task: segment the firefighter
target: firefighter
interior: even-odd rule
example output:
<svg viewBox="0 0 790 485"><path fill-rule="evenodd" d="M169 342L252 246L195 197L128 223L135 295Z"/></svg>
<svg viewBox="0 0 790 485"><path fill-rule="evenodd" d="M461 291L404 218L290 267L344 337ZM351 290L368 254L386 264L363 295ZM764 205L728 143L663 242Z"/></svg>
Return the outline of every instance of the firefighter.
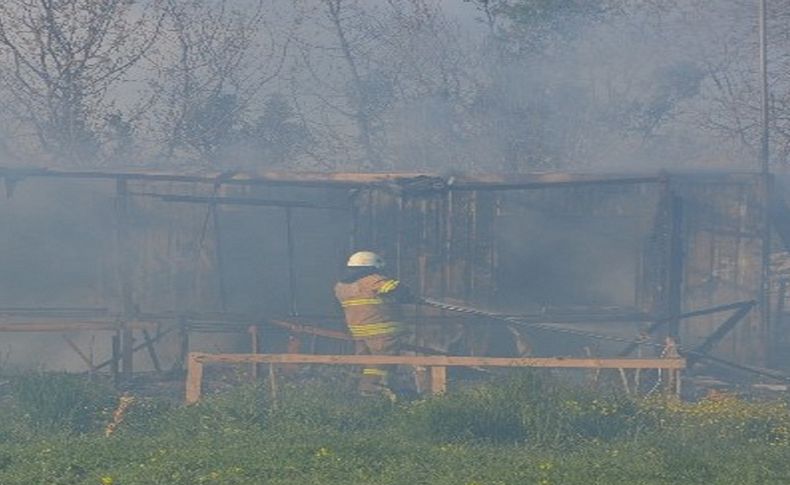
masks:
<svg viewBox="0 0 790 485"><path fill-rule="evenodd" d="M366 355L396 355L400 353L410 333L400 317L399 304L416 302L407 288L397 280L384 275L383 270L385 263L382 257L371 251L360 251L351 255L347 263L344 276L335 286L335 295L344 311L346 323L352 336L357 340L356 353ZM367 366L363 369L359 389L363 394L382 393L393 399L389 366Z"/></svg>

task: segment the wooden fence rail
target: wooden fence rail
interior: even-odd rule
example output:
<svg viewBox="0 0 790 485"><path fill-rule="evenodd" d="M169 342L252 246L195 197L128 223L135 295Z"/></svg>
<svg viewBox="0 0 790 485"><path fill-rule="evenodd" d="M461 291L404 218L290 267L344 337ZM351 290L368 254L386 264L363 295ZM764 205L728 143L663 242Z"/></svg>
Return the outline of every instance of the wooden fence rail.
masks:
<svg viewBox="0 0 790 485"><path fill-rule="evenodd" d="M303 354L218 354L189 352L186 385L186 404L193 404L199 401L202 391L203 366L208 364L304 364L345 365L399 365L420 366L430 368L431 390L435 395L446 391L446 367L527 367L593 369L660 369L668 371L673 382L678 382L678 372L686 367L686 360L682 358L659 358L655 359L635 358L564 358L558 357L540 358L520 357L516 358L455 356L396 356L374 355L325 355Z"/></svg>

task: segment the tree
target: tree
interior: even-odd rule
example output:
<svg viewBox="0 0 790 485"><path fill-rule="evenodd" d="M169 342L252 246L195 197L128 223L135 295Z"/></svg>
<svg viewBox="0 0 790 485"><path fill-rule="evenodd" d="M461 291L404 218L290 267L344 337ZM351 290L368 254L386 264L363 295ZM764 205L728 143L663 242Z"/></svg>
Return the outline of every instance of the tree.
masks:
<svg viewBox="0 0 790 485"><path fill-rule="evenodd" d="M465 88L463 66L475 65L460 47L462 42L434 2L422 0L389 0L377 4L356 0L322 0L309 17L310 27L299 39L300 59L292 77L299 112L309 113L308 123L324 157L352 167L376 168L407 167L433 168L454 159L450 154L462 148L456 143L451 151L439 145L453 140L457 126L456 116L460 115L455 105ZM453 115L448 119L438 120L439 112Z"/></svg>
<svg viewBox="0 0 790 485"><path fill-rule="evenodd" d="M9 100L9 111L16 123L35 137L41 150L52 159L67 164L94 164L100 156L100 134L109 108L108 93L148 51L157 37L159 20L146 3L122 0L18 0L0 3L0 44L2 59L0 66L0 87Z"/></svg>
<svg viewBox="0 0 790 485"><path fill-rule="evenodd" d="M667 47L660 24L654 24L654 10L644 5L617 0L555 2L540 0L484 2L495 15L496 27L489 42L486 69L488 79L477 91L471 106L472 122L480 144L488 148L484 157L497 162L493 166L510 171L607 164L642 163L667 157L669 148L687 144L687 131L678 130L677 125L689 103L699 98L705 73L699 62Z"/></svg>
<svg viewBox="0 0 790 485"><path fill-rule="evenodd" d="M310 152L313 142L311 133L297 115L285 97L279 94L274 94L266 100L262 114L243 131L243 142L252 149L252 158L259 160L261 164L268 166L282 166L297 159L302 155Z"/></svg>
<svg viewBox="0 0 790 485"><path fill-rule="evenodd" d="M204 164L216 164L221 153L236 142L245 121L245 114L264 86L278 77L285 61L293 20L269 24L267 18L277 18L276 13L266 10L265 0L239 3L235 0L164 0L165 24L159 55L152 59L153 77L150 84L157 107L153 126L164 149L162 154L168 159L179 156L195 159Z"/></svg>

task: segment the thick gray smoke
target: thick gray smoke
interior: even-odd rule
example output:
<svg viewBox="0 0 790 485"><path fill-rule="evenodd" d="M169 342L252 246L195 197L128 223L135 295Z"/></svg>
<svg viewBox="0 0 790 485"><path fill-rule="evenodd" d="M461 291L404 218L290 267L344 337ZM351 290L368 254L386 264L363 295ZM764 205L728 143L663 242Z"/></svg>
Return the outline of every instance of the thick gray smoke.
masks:
<svg viewBox="0 0 790 485"><path fill-rule="evenodd" d="M3 158L15 164L200 166L255 169L316 169L516 171L613 167L636 169L713 166L751 166L759 133L759 92L755 2L738 0L650 2L615 0L544 2L532 0L243 0L115 2L109 11L86 0L41 4L27 0L0 6L4 36L0 40L0 98L7 107L0 119ZM770 2L769 53L773 109L779 114L788 102L787 2ZM785 160L789 149L785 119L773 117L775 160ZM70 44L48 50L35 34L68 31ZM96 27L107 31L86 59L75 46L87 46ZM24 25L26 12L40 13L31 29Z"/></svg>
<svg viewBox="0 0 790 485"><path fill-rule="evenodd" d="M223 170L417 171L440 173L509 173L553 170L658 172L663 169L754 168L760 131L756 8L753 1L501 0L181 0L128 2L85 0L44 1L0 2L0 165L108 168L150 167L174 171ZM269 209L228 207L219 209L221 232L206 205L166 207L158 199L133 196L134 294L143 311L175 312L227 310L247 315L338 312L330 289L349 244L350 216L326 212L298 213L293 224L299 235L295 287L306 296L290 308L284 212ZM578 305L632 306L637 298L633 284L657 208L655 193L616 202L613 218L571 190L548 197L510 196L496 222L503 266L498 306L515 311ZM108 311L120 311L115 188L110 181L22 180L13 197L1 203L0 302L6 307L111 306ZM788 50L790 2L772 2L769 29L773 160L784 163L790 152L790 120L781 115L790 103ZM138 183L131 190L211 197L212 185ZM285 189L233 190L223 195L301 200L317 196ZM24 349L66 348L58 335L49 340L20 340ZM328 206L348 204L347 192L318 195ZM68 348L53 360L84 366ZM42 43L60 31L69 42ZM99 361L107 356L106 337L96 354ZM11 340L3 337L0 358Z"/></svg>

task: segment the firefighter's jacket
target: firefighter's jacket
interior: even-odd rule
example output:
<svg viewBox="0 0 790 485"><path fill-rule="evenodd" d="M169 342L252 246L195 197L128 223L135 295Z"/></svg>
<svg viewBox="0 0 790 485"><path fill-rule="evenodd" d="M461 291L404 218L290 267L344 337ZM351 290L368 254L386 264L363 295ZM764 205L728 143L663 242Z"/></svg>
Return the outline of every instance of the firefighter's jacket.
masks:
<svg viewBox="0 0 790 485"><path fill-rule="evenodd" d="M401 333L405 330L399 318L397 291L399 286L399 281L375 273L360 278L350 283L342 282L337 283L335 287L335 294L344 311L347 325L354 338L370 338Z"/></svg>

